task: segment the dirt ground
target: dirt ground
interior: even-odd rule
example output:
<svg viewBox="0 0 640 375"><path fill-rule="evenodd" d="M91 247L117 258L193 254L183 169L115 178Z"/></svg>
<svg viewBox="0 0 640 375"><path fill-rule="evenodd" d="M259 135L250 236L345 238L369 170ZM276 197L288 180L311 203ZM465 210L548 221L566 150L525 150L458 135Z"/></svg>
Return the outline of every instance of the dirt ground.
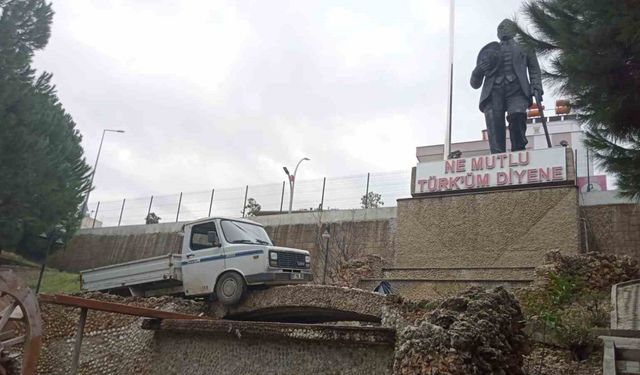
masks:
<svg viewBox="0 0 640 375"><path fill-rule="evenodd" d="M524 367L525 373L529 375L598 375L602 374L602 349L591 354L586 361L579 362L573 361L570 357L570 351L546 346L536 346L531 354L526 357Z"/></svg>

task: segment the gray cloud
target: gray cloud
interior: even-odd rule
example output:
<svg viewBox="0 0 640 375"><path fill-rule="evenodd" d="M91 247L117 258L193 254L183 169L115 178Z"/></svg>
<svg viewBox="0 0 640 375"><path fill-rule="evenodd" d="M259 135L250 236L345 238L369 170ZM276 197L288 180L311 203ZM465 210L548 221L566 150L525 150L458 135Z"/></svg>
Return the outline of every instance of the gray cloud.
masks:
<svg viewBox="0 0 640 375"><path fill-rule="evenodd" d="M91 200L106 200L182 191L194 191L282 181L281 165L292 165L303 155L313 159L301 169L300 179L409 169L415 162L415 146L443 142L446 100L448 1L325 1L213 2L201 0L179 2L159 1L54 0L55 17L50 45L36 56L36 68L52 72L62 102L78 123L89 163L93 164L102 128L124 128L127 134L107 134ZM453 141L477 139L484 124L476 105L480 93L469 88L468 80L478 49L495 38L495 27L501 19L514 15L521 1L461 1L456 2L456 26Z"/></svg>

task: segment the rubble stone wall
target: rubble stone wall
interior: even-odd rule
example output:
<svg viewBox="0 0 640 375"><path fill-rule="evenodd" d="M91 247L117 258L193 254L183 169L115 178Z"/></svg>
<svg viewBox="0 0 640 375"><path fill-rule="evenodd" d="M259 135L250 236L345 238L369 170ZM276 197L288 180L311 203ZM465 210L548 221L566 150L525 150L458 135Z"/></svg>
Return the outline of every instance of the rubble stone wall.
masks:
<svg viewBox="0 0 640 375"><path fill-rule="evenodd" d="M290 373L305 374L392 374L395 331L390 329L385 330L349 327L313 326L272 323L197 321L164 321L156 328L151 373L174 374L286 374Z"/></svg>
<svg viewBox="0 0 640 375"><path fill-rule="evenodd" d="M640 204L607 204L605 205L585 206L581 208L582 217L586 220L587 230L588 236L587 236L589 251L599 251L607 254L620 255L626 255L640 262Z"/></svg>

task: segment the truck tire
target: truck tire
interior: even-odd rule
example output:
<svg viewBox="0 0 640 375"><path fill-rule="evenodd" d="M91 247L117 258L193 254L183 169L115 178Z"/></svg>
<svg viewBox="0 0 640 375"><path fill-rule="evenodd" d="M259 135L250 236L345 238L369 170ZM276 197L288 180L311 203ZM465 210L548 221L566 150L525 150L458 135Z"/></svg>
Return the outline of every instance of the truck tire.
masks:
<svg viewBox="0 0 640 375"><path fill-rule="evenodd" d="M238 304L245 294L247 287L243 277L239 274L235 272L228 272L221 275L218 280L215 287L215 292L218 299L223 305L228 306Z"/></svg>

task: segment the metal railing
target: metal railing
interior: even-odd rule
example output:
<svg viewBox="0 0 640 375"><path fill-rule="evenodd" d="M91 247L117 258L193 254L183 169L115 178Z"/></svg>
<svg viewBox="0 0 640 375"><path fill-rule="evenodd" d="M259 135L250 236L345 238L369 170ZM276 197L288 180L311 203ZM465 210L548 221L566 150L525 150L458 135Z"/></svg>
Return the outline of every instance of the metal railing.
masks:
<svg viewBox="0 0 640 375"><path fill-rule="evenodd" d="M162 223L194 220L202 217L219 216L240 217L248 213L245 208L250 197L261 205L261 212L276 212L287 213L290 192L283 182L274 184L250 185L234 188L216 189L194 192L182 192L175 194L133 198L126 198L116 201L89 202L89 213L93 220L89 222L89 227L96 226L109 227L114 226L144 224L149 213L156 213ZM293 206L294 211L307 210L354 209L363 208L362 197L371 192L380 194L385 207L396 206L396 199L410 197L411 170L394 172L372 173L343 177L296 181Z"/></svg>

